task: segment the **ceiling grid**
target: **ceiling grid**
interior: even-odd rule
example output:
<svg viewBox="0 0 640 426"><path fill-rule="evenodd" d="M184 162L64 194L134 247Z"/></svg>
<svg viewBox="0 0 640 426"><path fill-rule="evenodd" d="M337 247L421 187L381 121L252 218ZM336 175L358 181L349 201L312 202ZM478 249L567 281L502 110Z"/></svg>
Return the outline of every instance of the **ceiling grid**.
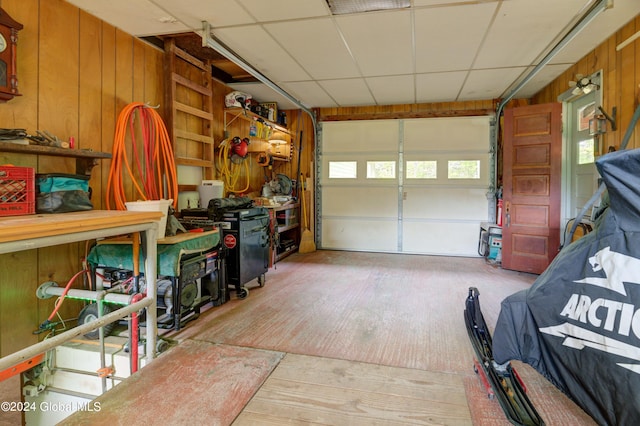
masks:
<svg viewBox="0 0 640 426"><path fill-rule="evenodd" d="M334 15L326 0L183 0L112 0L105 2L90 0L66 0L78 7L131 34L140 37L162 37L179 34L200 37L203 21L208 22L214 37L268 78L309 108L324 107L382 105L500 99L526 75L550 49L597 0L492 0L474 1L452 0L411 0L406 8ZM640 12L640 3L636 0L614 0L613 7L603 12L520 90L518 97L531 97ZM232 88L250 93L258 100L278 102L283 109L297 108L259 81L242 81L247 76L234 76L231 66L224 70ZM224 68L224 60L215 61Z"/></svg>

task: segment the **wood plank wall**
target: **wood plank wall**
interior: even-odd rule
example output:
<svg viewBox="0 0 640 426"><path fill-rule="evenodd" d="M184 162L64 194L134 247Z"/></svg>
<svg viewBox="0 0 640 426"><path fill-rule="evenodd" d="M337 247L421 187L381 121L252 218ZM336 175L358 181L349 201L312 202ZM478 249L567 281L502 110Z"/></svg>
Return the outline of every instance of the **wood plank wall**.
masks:
<svg viewBox="0 0 640 426"><path fill-rule="evenodd" d="M130 102L148 102L153 105L162 105L163 95L162 51L143 42L61 0L2 0L1 6L25 28L19 32L18 51L18 74L21 96L0 105L0 128L23 128L33 134L37 130L47 130L65 140L73 135L78 148L111 152L116 121L119 111ZM51 280L64 285L81 267L80 260L85 254L85 244L72 244L0 255L0 355L4 356L37 341L38 337L32 333L51 313L53 300L39 301L34 294L40 283ZM34 167L38 173L62 172L73 173L76 166L73 159L0 153L0 163ZM93 190L92 200L96 209L103 208L110 160L101 160L99 166L94 168L90 184ZM63 304L62 318L71 318L78 314L79 306L69 301Z"/></svg>
<svg viewBox="0 0 640 426"><path fill-rule="evenodd" d="M315 110L318 121L366 120L379 119L395 119L472 116L490 114L495 112L497 104L496 100L480 100L476 101L450 102L374 106L328 108L319 108Z"/></svg>
<svg viewBox="0 0 640 426"><path fill-rule="evenodd" d="M619 51L615 50L618 45L640 30L640 15L632 19L622 28L586 55L533 97L532 103L545 103L557 101L558 96L569 89L569 81L576 81L575 74L589 75L601 70L603 75L603 108L610 116L615 106L617 110L617 131L612 131L610 125L603 139L604 152L611 146L618 149L639 102L640 94L640 38ZM635 131L629 141L627 148L640 148L640 131Z"/></svg>
<svg viewBox="0 0 640 426"><path fill-rule="evenodd" d="M111 153L117 117L123 107L132 102L143 102L160 106L159 113L165 118L168 110L164 104L164 52L84 12L62 0L1 0L0 5L15 19L25 26L19 33L18 71L20 96L6 103L0 103L0 128L23 128L33 134L37 130L47 130L63 139L74 137L78 148ZM79 270L86 251L84 243L0 255L0 357L34 343L45 335L31 334L52 312L53 300L39 301L34 294L38 286L45 281L55 281L63 285ZM301 171L309 177L314 146L311 119L296 110L287 112L295 148L291 162L276 161L272 174L283 173L295 179L298 157L298 133L303 130L305 147L302 153ZM63 158L0 153L0 164L33 167L37 173L74 172L75 160ZM214 121L213 134L216 145L224 139L224 96L233 90L217 80L214 84ZM96 209L104 208L110 160L101 160L100 165L94 168L90 182L93 192L92 200ZM256 162L256 154L250 155L250 192L259 194L265 181L265 169ZM77 315L81 307L77 302L68 301L63 304L62 317L66 319ZM230 135L248 136L248 126L238 123L228 129ZM134 191L128 186L125 191L130 196ZM302 118L298 127L298 114Z"/></svg>

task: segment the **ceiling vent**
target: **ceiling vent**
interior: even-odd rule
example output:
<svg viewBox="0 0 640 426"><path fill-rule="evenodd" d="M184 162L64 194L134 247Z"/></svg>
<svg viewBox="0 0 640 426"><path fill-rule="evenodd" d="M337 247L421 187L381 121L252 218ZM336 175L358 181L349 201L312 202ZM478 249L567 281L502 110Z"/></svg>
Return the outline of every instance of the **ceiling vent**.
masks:
<svg viewBox="0 0 640 426"><path fill-rule="evenodd" d="M410 7L410 0L326 0L330 8L333 15L337 15L358 13L382 10L386 10L408 8Z"/></svg>

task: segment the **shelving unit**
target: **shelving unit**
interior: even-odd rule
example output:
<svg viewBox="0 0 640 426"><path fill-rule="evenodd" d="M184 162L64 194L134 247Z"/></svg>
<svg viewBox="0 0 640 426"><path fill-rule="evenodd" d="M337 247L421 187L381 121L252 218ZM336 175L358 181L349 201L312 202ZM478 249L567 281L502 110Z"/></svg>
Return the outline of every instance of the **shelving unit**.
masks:
<svg viewBox="0 0 640 426"><path fill-rule="evenodd" d="M90 175L93 168L97 165L99 159L111 159L113 154L109 153L80 149L70 149L36 145L26 145L7 142L0 142L0 152L4 152L24 154L39 155L54 156L72 158L76 158L76 174L83 175Z"/></svg>
<svg viewBox="0 0 640 426"><path fill-rule="evenodd" d="M297 252L300 240L300 204L296 203L283 206L275 207L271 208L277 224L276 231L278 235L279 246L276 247L275 260L276 262L281 260L293 253Z"/></svg>
<svg viewBox="0 0 640 426"><path fill-rule="evenodd" d="M273 155L273 160L286 161L290 161L293 150L292 142L293 144L292 136L288 129L274 122L268 120L261 116L243 108L226 108L224 111L224 127L226 135L229 126L238 119L252 123L259 120L272 128L275 132L268 138L264 138L257 136L250 136L251 142L248 148L248 152L253 153L270 151L271 145L268 139L273 139L277 133L287 142L288 148L287 152L282 155Z"/></svg>
<svg viewBox="0 0 640 426"><path fill-rule="evenodd" d="M238 118L250 121L262 120L273 128L277 131L285 133L291 135L288 129L274 122L268 120L263 117L248 110L241 108L226 108L224 111L225 114L224 119L224 126L225 128ZM229 115L233 117L231 120L226 120Z"/></svg>

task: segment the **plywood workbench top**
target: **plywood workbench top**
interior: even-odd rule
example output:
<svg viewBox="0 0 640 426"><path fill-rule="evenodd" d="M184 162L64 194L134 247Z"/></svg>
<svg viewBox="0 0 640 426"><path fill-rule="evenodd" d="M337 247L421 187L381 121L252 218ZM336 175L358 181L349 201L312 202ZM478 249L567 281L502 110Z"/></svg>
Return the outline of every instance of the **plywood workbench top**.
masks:
<svg viewBox="0 0 640 426"><path fill-rule="evenodd" d="M144 212L97 210L56 214L42 214L8 217L0 218L0 243L18 241L81 232L112 228L130 225L135 225L157 221L161 218L162 212Z"/></svg>

